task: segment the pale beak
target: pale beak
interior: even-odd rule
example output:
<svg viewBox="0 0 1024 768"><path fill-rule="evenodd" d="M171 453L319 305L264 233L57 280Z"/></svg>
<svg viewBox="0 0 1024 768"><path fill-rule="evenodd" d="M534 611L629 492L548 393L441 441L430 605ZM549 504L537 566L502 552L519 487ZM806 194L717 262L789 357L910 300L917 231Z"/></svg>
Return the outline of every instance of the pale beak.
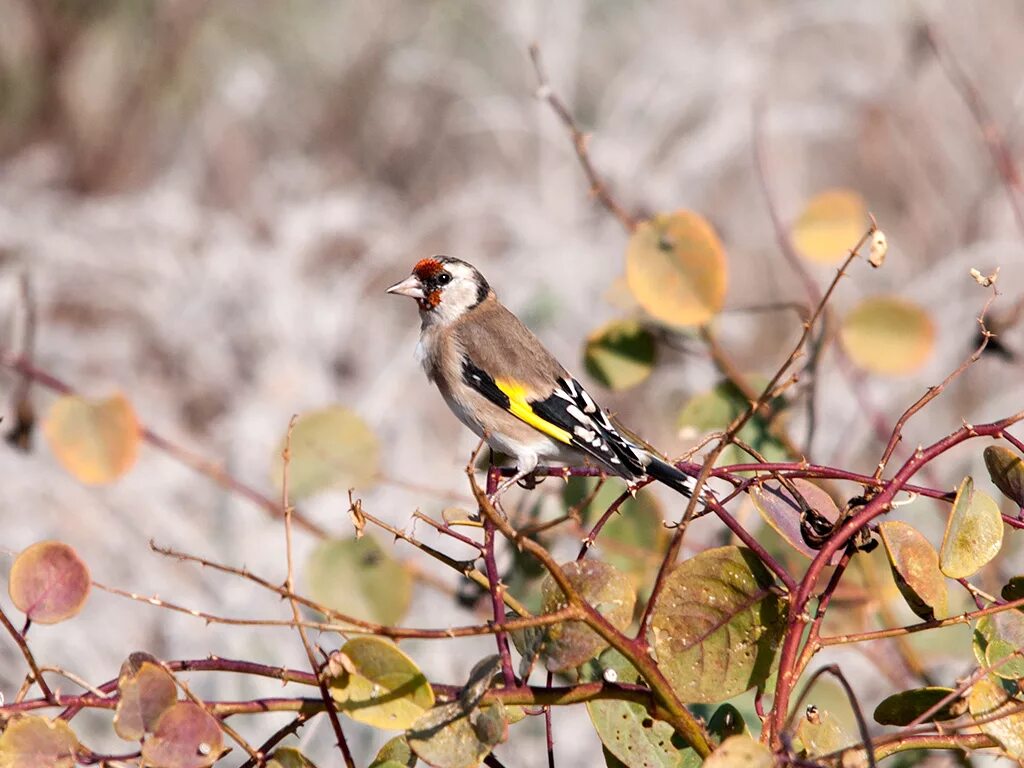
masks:
<svg viewBox="0 0 1024 768"><path fill-rule="evenodd" d="M424 295L423 288L419 278L414 275L411 275L403 281L397 283L386 289L386 293L396 294L411 297L417 299L423 299Z"/></svg>

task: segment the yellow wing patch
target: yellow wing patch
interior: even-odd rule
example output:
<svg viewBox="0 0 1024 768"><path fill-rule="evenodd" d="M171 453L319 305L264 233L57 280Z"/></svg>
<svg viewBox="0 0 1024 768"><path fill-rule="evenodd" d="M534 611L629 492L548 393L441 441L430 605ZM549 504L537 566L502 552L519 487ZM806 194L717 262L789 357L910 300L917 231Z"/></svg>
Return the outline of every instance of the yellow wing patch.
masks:
<svg viewBox="0 0 1024 768"><path fill-rule="evenodd" d="M569 445L572 440L571 434L564 429L544 419L534 412L528 400L528 395L524 386L518 382L509 380L497 379L495 384L510 400L509 411L515 416L531 426L556 440Z"/></svg>

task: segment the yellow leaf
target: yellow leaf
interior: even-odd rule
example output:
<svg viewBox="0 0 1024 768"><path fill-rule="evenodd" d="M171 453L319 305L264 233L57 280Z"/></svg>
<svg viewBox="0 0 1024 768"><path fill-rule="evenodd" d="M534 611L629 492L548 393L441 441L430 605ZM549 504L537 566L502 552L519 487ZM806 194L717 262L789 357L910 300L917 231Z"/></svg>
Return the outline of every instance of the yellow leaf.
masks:
<svg viewBox="0 0 1024 768"><path fill-rule="evenodd" d="M673 326L701 325L707 322L723 307L727 281L727 271L724 250L718 237L708 222L698 214L687 210L669 214L661 214L639 225L629 241L626 257L626 275L629 288L641 306L657 320Z"/></svg>
<svg viewBox="0 0 1024 768"><path fill-rule="evenodd" d="M875 297L864 300L844 318L841 330L841 339L846 352L857 365L873 373L897 375L912 373L923 365L932 354L935 332L931 319L923 309L914 303L895 297Z"/></svg>
<svg viewBox="0 0 1024 768"><path fill-rule="evenodd" d="M858 193L844 189L836 189L823 192L810 199L793 228L792 237L794 246L806 259L823 264L834 264L845 258L867 229L867 211L864 201Z"/></svg>
<svg viewBox="0 0 1024 768"><path fill-rule="evenodd" d="M137 417L129 401L122 394L103 400L88 400L81 397L68 395L60 398L53 404L43 426L43 432L56 458L73 475L84 483L101 484L112 482L129 470L136 460L141 434Z"/></svg>

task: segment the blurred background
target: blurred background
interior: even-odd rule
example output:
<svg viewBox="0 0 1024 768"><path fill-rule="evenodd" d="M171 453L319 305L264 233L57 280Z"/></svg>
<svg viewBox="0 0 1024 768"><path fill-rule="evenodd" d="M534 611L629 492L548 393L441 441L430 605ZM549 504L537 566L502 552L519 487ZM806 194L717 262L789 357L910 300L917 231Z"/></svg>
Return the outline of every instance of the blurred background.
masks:
<svg viewBox="0 0 1024 768"><path fill-rule="evenodd" d="M614 285L623 272L627 233L592 198L564 127L537 96L528 45L538 42L553 87L589 134L591 159L623 206L642 213L692 208L713 222L730 264L726 311L715 324L722 345L745 373L770 375L787 354L800 328L794 313L750 313L750 306L807 299L802 280L780 254L754 156L756 142L781 221L791 223L812 195L835 186L859 191L889 238L885 268L856 263L834 299L839 313L872 294L896 294L928 309L936 340L925 365L903 377L864 376L827 352L817 384L818 423L812 459L870 473L881 449L873 423L887 423L970 353L987 293L967 273L999 268L1002 355L987 355L906 433L906 446L933 441L961 423L998 418L1021 408L1019 350L1024 346L1011 312L1021 292L1024 230L1014 211L1024 200L1011 171L1020 156L1024 11L1020 2L636 2L617 0L500 3L145 0L0 0L0 321L16 326L21 275L29 275L37 308L35 363L92 397L125 392L147 426L223 465L242 481L272 493L274 457L291 414L338 402L358 412L379 435L384 477L356 491L368 510L404 528L416 507L435 515L465 494L464 466L476 440L449 414L413 359L419 323L412 303L382 293L424 255L444 253L470 260L570 369L580 373L583 340L601 323L629 313ZM284 578L281 524L147 446L129 475L110 487L86 487L61 470L37 435L33 452L0 451L1 560L40 539L59 538L77 547L100 582L230 616L285 617L287 607L246 583L153 555L149 540ZM222 655L304 668L303 650L293 631L221 628L97 591L74 624L30 633L36 654L98 683L113 677L126 654L142 648L167 659ZM705 347L686 335L662 350L653 376L625 393L594 392L635 430L673 456L695 442L676 422L682 406L718 379ZM432 679L458 683L494 643L487 639L407 645ZM559 766L597 765L601 747L580 708L555 711ZM438 626L474 620L447 593L420 584L405 624ZM349 534L347 495L338 490L304 504L303 511L334 534ZM534 717L514 730L511 765L544 765L543 728ZM193 684L209 698L253 697L280 688L213 674ZM932 478L941 488L983 471L979 449L950 454ZM0 640L0 689L10 698L22 681L22 662L14 644ZM333 736L319 720L299 733L310 754L328 763ZM358 760L364 760L387 736L348 723ZM451 587L456 578L405 545L395 550ZM872 676L862 693L867 708L894 688L884 676ZM257 740L285 721L268 717L239 726ZM709 521L694 527L693 546L722 539ZM964 96L978 99L990 123L982 130ZM834 268L807 263L810 275L824 286ZM53 396L35 387L32 402L43 413ZM299 562L317 541L298 534ZM875 665L852 653L852 669ZM942 670L941 648L928 661ZM997 165L991 147L1009 152Z"/></svg>

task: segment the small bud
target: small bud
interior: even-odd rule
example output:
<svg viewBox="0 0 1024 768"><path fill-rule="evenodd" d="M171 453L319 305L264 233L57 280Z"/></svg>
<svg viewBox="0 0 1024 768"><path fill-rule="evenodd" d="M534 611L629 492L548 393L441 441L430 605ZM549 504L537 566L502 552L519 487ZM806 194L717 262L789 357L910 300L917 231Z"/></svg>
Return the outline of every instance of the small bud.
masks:
<svg viewBox="0 0 1024 768"><path fill-rule="evenodd" d="M995 284L998 278L999 268L997 267L990 275L983 275L977 268L970 268L970 275L977 283L983 287L990 287Z"/></svg>
<svg viewBox="0 0 1024 768"><path fill-rule="evenodd" d="M872 237L868 261L871 266L875 268L879 268L883 265L888 249L887 239L885 234L881 229L876 229Z"/></svg>

